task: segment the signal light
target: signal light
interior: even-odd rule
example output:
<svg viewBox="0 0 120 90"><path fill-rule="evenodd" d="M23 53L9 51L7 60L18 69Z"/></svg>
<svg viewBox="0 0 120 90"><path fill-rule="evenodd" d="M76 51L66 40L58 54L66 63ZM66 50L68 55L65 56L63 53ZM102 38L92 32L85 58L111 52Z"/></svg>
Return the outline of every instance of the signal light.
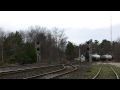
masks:
<svg viewBox="0 0 120 90"><path fill-rule="evenodd" d="M40 48L38 46L37 51L40 51Z"/></svg>
<svg viewBox="0 0 120 90"><path fill-rule="evenodd" d="M89 40L88 42L85 43L89 44Z"/></svg>
<svg viewBox="0 0 120 90"><path fill-rule="evenodd" d="M37 42L37 45L39 45L39 42Z"/></svg>
<svg viewBox="0 0 120 90"><path fill-rule="evenodd" d="M90 50L88 46L87 50L89 51Z"/></svg>

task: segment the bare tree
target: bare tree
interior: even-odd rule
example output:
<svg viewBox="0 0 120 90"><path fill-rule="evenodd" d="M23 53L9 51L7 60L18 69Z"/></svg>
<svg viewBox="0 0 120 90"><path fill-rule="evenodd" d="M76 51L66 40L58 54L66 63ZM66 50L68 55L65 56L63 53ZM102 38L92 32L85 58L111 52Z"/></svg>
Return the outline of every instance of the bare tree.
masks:
<svg viewBox="0 0 120 90"><path fill-rule="evenodd" d="M61 60L61 56L62 57L66 54L62 54L65 52L63 52L65 49L66 42L67 38L64 33L64 29L62 30L57 29L59 28L54 27L53 30L53 35L55 42L56 49L57 59L59 62ZM61 51L62 51L62 52L61 53ZM61 54L61 55L60 56L60 54Z"/></svg>
<svg viewBox="0 0 120 90"><path fill-rule="evenodd" d="M27 36L26 38L27 35L27 32L22 30L19 31L21 35L24 42L28 41L27 40Z"/></svg>

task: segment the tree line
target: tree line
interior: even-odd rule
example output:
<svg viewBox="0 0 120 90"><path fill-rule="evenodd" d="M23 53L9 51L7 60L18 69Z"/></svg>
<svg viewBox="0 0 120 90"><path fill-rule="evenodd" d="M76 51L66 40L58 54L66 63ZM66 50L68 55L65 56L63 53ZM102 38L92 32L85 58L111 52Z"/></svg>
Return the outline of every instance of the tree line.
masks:
<svg viewBox="0 0 120 90"><path fill-rule="evenodd" d="M113 56L114 60L115 61L120 62L120 54L119 56L120 52L120 38L118 37L115 42L114 40L111 45L111 42L110 41L105 39L101 41L103 42L99 43L99 41L97 40L92 41L92 54L97 54L102 55L109 54ZM80 54L86 56L90 55L89 54L87 50L88 46L87 42L86 44L87 40L85 43L79 45L75 45L71 42L69 41L66 47L66 53L67 59L72 59L80 57L79 56L79 47L80 49Z"/></svg>
<svg viewBox="0 0 120 90"><path fill-rule="evenodd" d="M63 61L65 57L65 50L67 37L66 37L63 28L62 30L55 27L50 30L49 30L45 27L36 26L34 27L32 26L27 29L29 30L21 30L14 32L5 33L1 28L0 31L0 59L2 62L2 47L3 49L3 55L4 63L15 63L22 64L31 63L35 63L37 61L36 58L37 57L36 54L35 42L38 41L41 43L41 62L49 62L47 63Z"/></svg>
<svg viewBox="0 0 120 90"><path fill-rule="evenodd" d="M0 62L5 63L25 64L29 63L33 63L37 62L37 57L36 53L35 42L38 41L41 43L41 62L46 63L51 63L62 62L71 61L75 58L79 56L79 47L82 55L86 55L87 53L87 49L88 45L86 43L78 45L73 44L73 42L69 41L67 41L67 37L64 32L64 29L60 29L55 27L51 29L47 29L46 27L35 26L31 26L26 30L21 30L14 32L4 32L4 31L1 27L0 30ZM104 39L100 44L98 40L93 41L92 44L92 53L97 53L101 55L107 54L111 54L115 57L115 61L120 61L120 54L119 56L120 50L120 38L118 38L115 42L114 40L112 47L110 42L111 41Z"/></svg>

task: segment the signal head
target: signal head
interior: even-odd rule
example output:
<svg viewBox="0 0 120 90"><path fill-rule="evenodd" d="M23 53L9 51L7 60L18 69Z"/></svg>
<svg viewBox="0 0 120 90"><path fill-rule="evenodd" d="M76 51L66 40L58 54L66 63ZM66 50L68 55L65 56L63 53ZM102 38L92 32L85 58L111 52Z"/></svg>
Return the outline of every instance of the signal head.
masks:
<svg viewBox="0 0 120 90"><path fill-rule="evenodd" d="M89 51L90 50L88 46L87 51Z"/></svg>
<svg viewBox="0 0 120 90"><path fill-rule="evenodd" d="M39 46L37 49L36 47L37 51L41 51L40 50Z"/></svg>
<svg viewBox="0 0 120 90"><path fill-rule="evenodd" d="M88 44L89 44L89 41L85 42Z"/></svg>
<svg viewBox="0 0 120 90"><path fill-rule="evenodd" d="M35 42L37 43L38 46L39 44L39 42Z"/></svg>

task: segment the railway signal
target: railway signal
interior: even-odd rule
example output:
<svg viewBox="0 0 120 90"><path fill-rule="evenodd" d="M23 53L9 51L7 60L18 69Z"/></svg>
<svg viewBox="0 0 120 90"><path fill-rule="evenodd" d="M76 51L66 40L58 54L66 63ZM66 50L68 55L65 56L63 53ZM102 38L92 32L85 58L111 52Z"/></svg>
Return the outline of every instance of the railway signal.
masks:
<svg viewBox="0 0 120 90"><path fill-rule="evenodd" d="M36 42L35 43L36 50L37 58L37 62L41 61L41 57L40 48L40 42L38 41Z"/></svg>
<svg viewBox="0 0 120 90"><path fill-rule="evenodd" d="M88 44L89 44L89 41L85 42Z"/></svg>
<svg viewBox="0 0 120 90"><path fill-rule="evenodd" d="M41 43L37 42L35 43L38 45Z"/></svg>
<svg viewBox="0 0 120 90"><path fill-rule="evenodd" d="M79 45L79 59L81 63L81 56L80 49L81 45Z"/></svg>
<svg viewBox="0 0 120 90"><path fill-rule="evenodd" d="M88 45L87 50L89 54L89 62L92 62L92 39L91 39L85 43L89 44Z"/></svg>
<svg viewBox="0 0 120 90"><path fill-rule="evenodd" d="M90 47L90 42L89 41L85 42L88 44L87 50L89 53Z"/></svg>
<svg viewBox="0 0 120 90"><path fill-rule="evenodd" d="M38 53L40 50L39 46L37 49Z"/></svg>

